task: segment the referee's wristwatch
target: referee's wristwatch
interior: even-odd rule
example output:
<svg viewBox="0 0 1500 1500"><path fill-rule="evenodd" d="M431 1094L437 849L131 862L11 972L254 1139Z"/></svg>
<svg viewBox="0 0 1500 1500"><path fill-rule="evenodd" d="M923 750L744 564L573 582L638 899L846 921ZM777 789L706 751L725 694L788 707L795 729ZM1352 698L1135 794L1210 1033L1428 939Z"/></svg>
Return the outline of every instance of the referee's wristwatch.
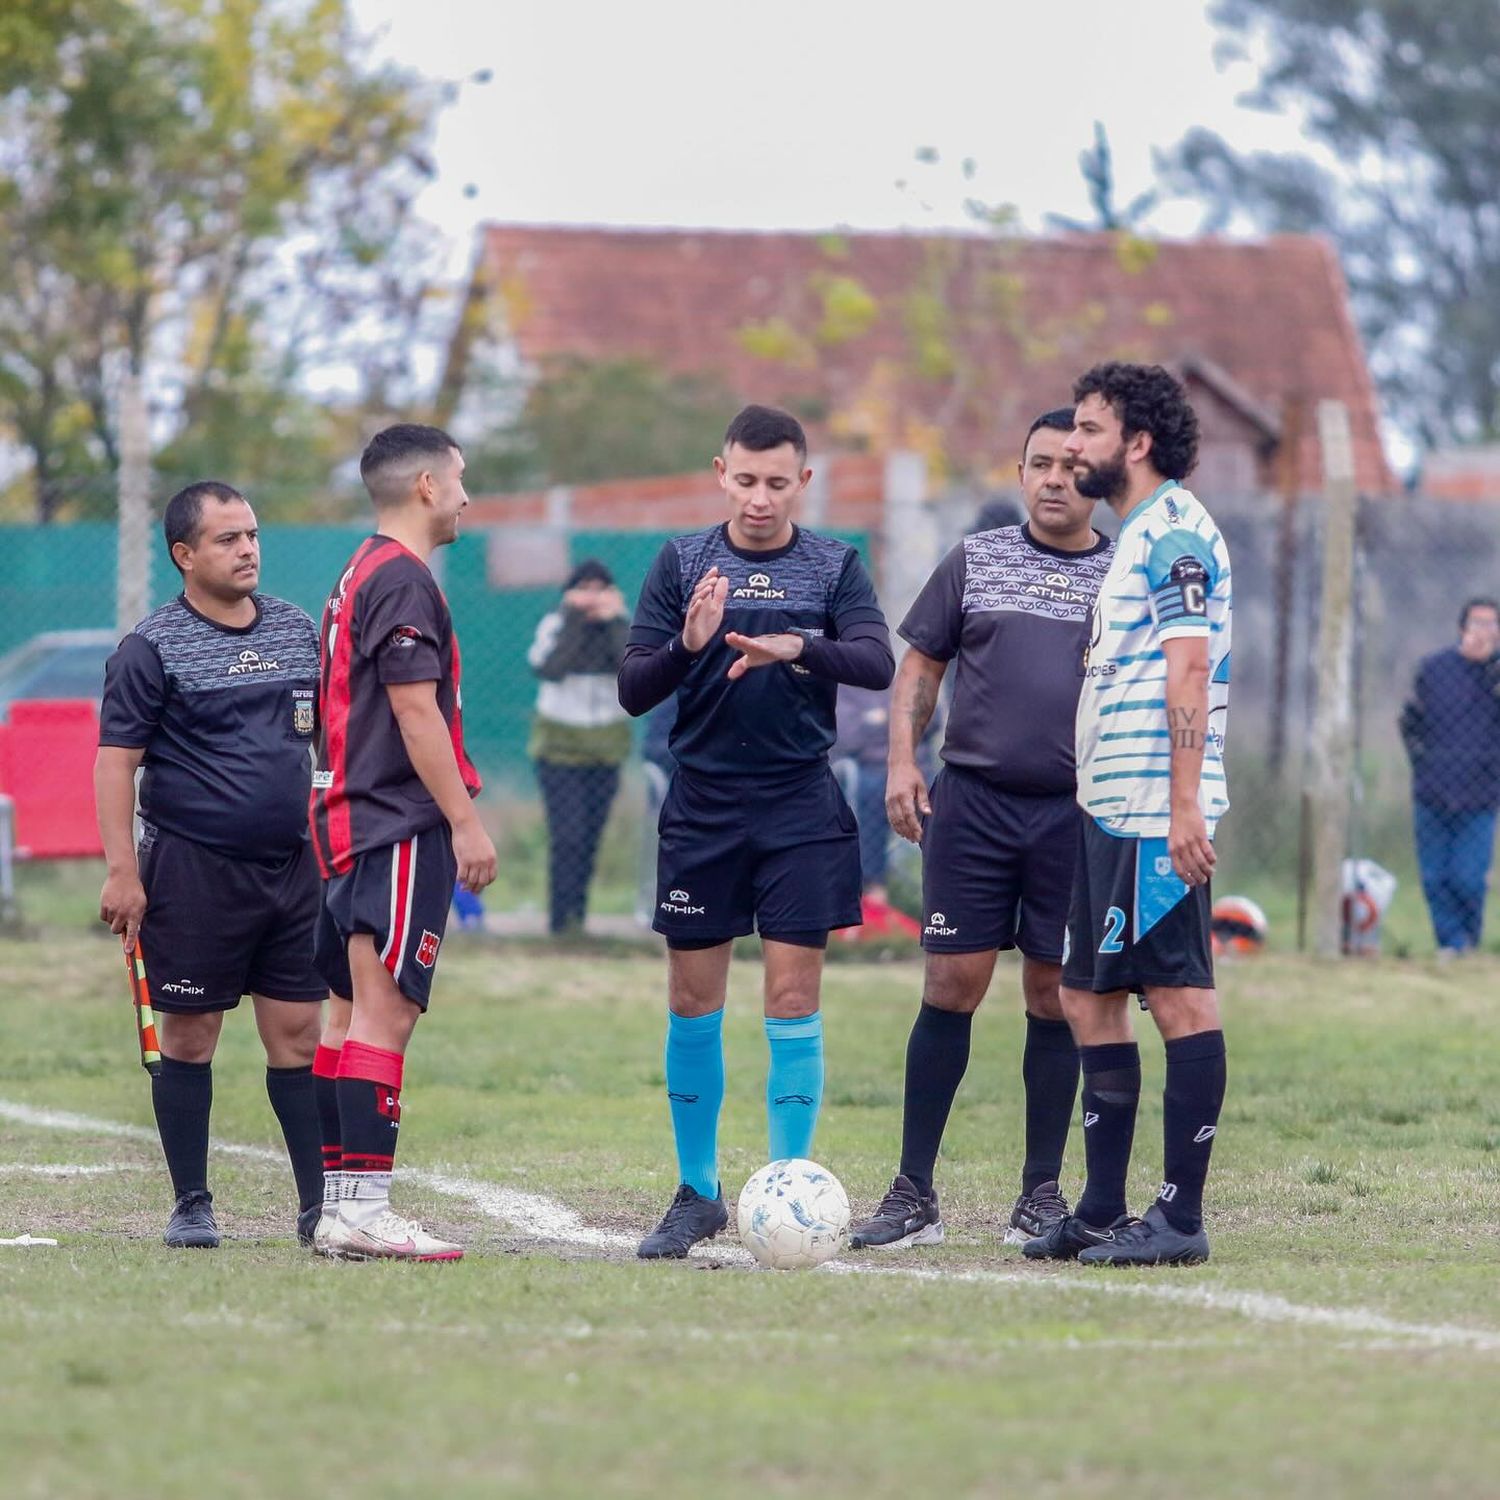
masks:
<svg viewBox="0 0 1500 1500"><path fill-rule="evenodd" d="M803 642L803 650L799 654L799 660L805 655L808 644L818 638L818 632L805 628L797 627L789 627L784 633L800 637Z"/></svg>

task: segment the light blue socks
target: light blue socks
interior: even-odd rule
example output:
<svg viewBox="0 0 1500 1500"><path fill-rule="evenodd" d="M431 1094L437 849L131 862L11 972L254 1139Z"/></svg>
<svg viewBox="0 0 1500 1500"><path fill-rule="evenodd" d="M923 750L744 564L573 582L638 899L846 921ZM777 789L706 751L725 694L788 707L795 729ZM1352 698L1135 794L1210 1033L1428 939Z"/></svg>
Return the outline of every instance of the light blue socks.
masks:
<svg viewBox="0 0 1500 1500"><path fill-rule="evenodd" d="M717 1130L724 1093L724 1070L721 1010L701 1017L685 1017L670 1012L665 1051L665 1074L681 1180L709 1200L718 1197ZM821 1056L818 1069L821 1089Z"/></svg>
<svg viewBox="0 0 1500 1500"><path fill-rule="evenodd" d="M823 1028L820 1013L808 1017L789 1019L766 1018L764 1024L771 1052L767 1083L767 1102L770 1160L810 1157L824 1085Z"/></svg>

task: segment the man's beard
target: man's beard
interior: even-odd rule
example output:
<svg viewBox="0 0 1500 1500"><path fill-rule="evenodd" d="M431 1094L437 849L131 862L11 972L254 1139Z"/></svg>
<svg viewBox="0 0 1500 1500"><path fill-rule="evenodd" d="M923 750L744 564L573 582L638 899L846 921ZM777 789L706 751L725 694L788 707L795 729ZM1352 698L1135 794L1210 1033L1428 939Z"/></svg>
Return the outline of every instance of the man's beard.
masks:
<svg viewBox="0 0 1500 1500"><path fill-rule="evenodd" d="M1125 461L1125 445L1123 441L1111 459L1074 471L1074 485L1080 495L1091 500L1110 502L1121 497L1126 491L1128 479Z"/></svg>

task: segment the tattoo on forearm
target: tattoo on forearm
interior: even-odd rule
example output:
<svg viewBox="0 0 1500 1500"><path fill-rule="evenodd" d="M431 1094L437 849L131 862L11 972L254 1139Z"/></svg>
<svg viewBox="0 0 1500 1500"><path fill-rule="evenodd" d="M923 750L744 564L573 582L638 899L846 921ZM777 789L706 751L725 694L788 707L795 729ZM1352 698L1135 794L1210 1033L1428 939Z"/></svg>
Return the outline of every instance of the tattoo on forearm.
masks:
<svg viewBox="0 0 1500 1500"><path fill-rule="evenodd" d="M1201 750L1206 742L1203 730L1197 727L1198 709L1183 707L1168 707L1168 721L1170 728L1170 743L1173 750Z"/></svg>
<svg viewBox="0 0 1500 1500"><path fill-rule="evenodd" d="M912 730L913 741L919 740L926 728L935 709L937 693L936 685L923 676L914 683L909 714L909 720Z"/></svg>

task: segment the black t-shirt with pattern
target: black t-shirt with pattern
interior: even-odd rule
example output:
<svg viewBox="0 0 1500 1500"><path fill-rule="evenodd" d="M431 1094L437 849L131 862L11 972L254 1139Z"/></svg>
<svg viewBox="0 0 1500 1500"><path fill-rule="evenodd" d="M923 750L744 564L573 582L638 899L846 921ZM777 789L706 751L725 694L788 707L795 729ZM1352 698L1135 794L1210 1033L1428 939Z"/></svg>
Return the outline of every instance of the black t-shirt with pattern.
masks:
<svg viewBox="0 0 1500 1500"><path fill-rule="evenodd" d="M835 738L838 680L817 670L817 641L837 641L857 628L889 641L873 584L854 546L796 526L790 543L774 550L756 551L735 547L724 524L673 539L663 546L642 587L629 638L629 646L659 648L681 632L690 595L710 567L717 567L729 584L721 630L695 658L677 690L677 714L670 738L670 753L687 769L709 775L735 773L760 778L791 777L824 764ZM806 661L770 665L729 680L726 671L739 654L723 640L728 631L754 637L797 629L810 635ZM887 683L890 673L888 643L882 645Z"/></svg>
<svg viewBox="0 0 1500 1500"><path fill-rule="evenodd" d="M1090 550L1068 553L1035 540L1028 523L976 533L965 538L940 563L909 610L897 633L921 652L940 661L955 660L953 695L941 754L946 764L980 773L1006 791L1024 795L1054 795L1076 791L1074 726L1090 612L1113 555L1113 543L1102 537Z"/></svg>
<svg viewBox="0 0 1500 1500"><path fill-rule="evenodd" d="M99 741L102 746L144 749L140 802L144 822L237 858L284 861L306 838L318 661L316 626L299 607L273 597L255 594L256 620L245 628L222 625L197 612L183 595L154 611L123 639L106 666Z"/></svg>

